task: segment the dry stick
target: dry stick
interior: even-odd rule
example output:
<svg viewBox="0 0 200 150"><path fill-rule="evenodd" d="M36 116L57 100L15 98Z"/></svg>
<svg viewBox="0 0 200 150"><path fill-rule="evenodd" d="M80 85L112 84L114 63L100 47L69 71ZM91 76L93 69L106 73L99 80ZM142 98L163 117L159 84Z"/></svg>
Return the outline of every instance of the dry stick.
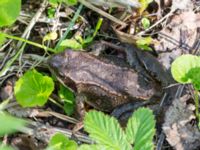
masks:
<svg viewBox="0 0 200 150"><path fill-rule="evenodd" d="M35 116L40 117L46 117L53 116L62 120L75 124L77 124L79 121L76 119L62 114L56 113L58 112L48 111L43 111L41 112L40 112Z"/></svg>
<svg viewBox="0 0 200 150"><path fill-rule="evenodd" d="M96 7L90 3L85 1L86 0L80 0L78 1L87 7L98 13L107 18L114 22L123 26L126 26L127 24L120 20L107 13Z"/></svg>
<svg viewBox="0 0 200 150"><path fill-rule="evenodd" d="M35 15L31 20L29 24L26 28L24 32L21 37L22 38L28 39L28 36L27 35L32 29L42 14L43 12L46 8L48 4L48 1L46 0L44 0L42 4L41 5L41 6L38 10ZM20 40L17 45L18 48L21 47L22 43Z"/></svg>
<svg viewBox="0 0 200 150"><path fill-rule="evenodd" d="M31 20L29 24L26 28L24 32L21 37L21 38L28 39L31 31L33 27L34 27L36 23L39 19L42 14L45 10L48 4L48 0L44 0L40 7L34 16ZM21 47L23 42L21 41L19 41L17 45L17 47ZM21 60L22 54L22 52L20 56L19 55L19 60ZM21 66L21 61L19 61L19 65Z"/></svg>
<svg viewBox="0 0 200 150"><path fill-rule="evenodd" d="M169 17L177 10L175 9L174 9L169 12L169 13L159 20L154 24L144 31L139 32L137 35L140 36L151 30L151 29L155 27Z"/></svg>
<svg viewBox="0 0 200 150"><path fill-rule="evenodd" d="M37 122L31 121L31 124L29 124L33 127L29 128L28 133L29 135L38 138L36 139L44 140L46 136L48 138L50 137L56 133L58 133L59 132L64 134L70 138L71 138L73 134L79 141L90 144L94 143L94 141L89 138L86 134L78 133L72 133L72 131L68 129L65 129L51 126L43 124Z"/></svg>
<svg viewBox="0 0 200 150"><path fill-rule="evenodd" d="M25 30L21 37L27 39L28 39L28 38L30 34L30 32L37 21L41 15L43 11L44 11L47 6L48 3L47 0L44 0L40 8L32 19L30 23ZM6 56L5 58L4 61L5 60L5 64L4 65L0 71L0 76L2 76L2 74L7 74L5 73L9 70L6 68L9 68L17 58L18 56L16 55L20 55L21 52L21 55L23 51L22 49L20 53L13 54L13 57L7 60L6 60L5 59L8 59L7 58ZM22 41L18 41L16 49L20 49L18 48L22 47L23 42ZM13 53L15 53L14 51Z"/></svg>

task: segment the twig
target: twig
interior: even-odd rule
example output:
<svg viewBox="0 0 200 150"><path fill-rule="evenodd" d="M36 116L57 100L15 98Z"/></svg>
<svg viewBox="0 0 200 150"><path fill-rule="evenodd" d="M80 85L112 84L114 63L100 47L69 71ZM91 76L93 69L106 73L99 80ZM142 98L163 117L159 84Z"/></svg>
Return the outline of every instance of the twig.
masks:
<svg viewBox="0 0 200 150"><path fill-rule="evenodd" d="M42 140L42 141L46 140L46 142L48 142L50 137L56 133L59 132L64 134L70 138L71 138L73 134L79 141L90 144L94 143L95 142L91 140L87 135L79 133L72 133L72 131L67 129L54 127L47 125L42 124L37 122L31 122L31 125L34 127L29 128L29 132L28 130L29 135L37 138L38 139Z"/></svg>
<svg viewBox="0 0 200 150"><path fill-rule="evenodd" d="M28 43L26 40L26 38L27 40L30 34L30 32L37 21L47 6L48 2L47 0L44 0L40 8L32 19L30 23L25 30L21 37L21 38L16 37L5 34L4 33L5 37L7 37L13 39L19 40L17 44L17 45L16 49L20 49L18 48L22 47L23 42L27 42ZM17 52L12 52L14 53L12 58L7 60L3 59L6 61L4 65L0 71L0 77L4 75L8 70L8 69L20 55L21 54L23 53L23 49L21 49L16 53ZM36 44L37 46L37 43L33 43L31 44ZM43 46L42 48L44 48Z"/></svg>
<svg viewBox="0 0 200 150"><path fill-rule="evenodd" d="M42 111L44 112L39 112L37 115L37 117L46 117L53 116L62 120L75 124L79 122L79 121L71 117L61 114L57 113L58 112L48 111Z"/></svg>
<svg viewBox="0 0 200 150"><path fill-rule="evenodd" d="M80 0L78 1L87 7L98 13L107 18L114 22L123 26L126 26L127 24L120 20L105 12L98 8L94 6L88 2L87 2L84 0Z"/></svg>
<svg viewBox="0 0 200 150"><path fill-rule="evenodd" d="M34 16L31 20L29 24L26 28L24 32L21 37L22 38L28 39L28 36L27 35L32 29L42 14L43 12L46 8L48 4L48 1L46 0L44 0L42 4L41 5L41 6L38 10ZM18 48L21 47L22 42L20 40L17 45Z"/></svg>
<svg viewBox="0 0 200 150"><path fill-rule="evenodd" d="M152 29L162 22L173 14L176 10L175 8L173 11L172 9L169 13L159 20L154 24L144 31L139 32L137 35L140 36L144 34Z"/></svg>

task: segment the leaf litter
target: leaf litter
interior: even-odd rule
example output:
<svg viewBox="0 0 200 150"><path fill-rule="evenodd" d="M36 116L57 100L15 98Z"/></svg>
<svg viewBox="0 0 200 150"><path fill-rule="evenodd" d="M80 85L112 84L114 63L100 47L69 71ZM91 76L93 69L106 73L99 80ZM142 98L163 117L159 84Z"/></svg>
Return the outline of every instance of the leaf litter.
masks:
<svg viewBox="0 0 200 150"><path fill-rule="evenodd" d="M154 40L153 45L158 56L158 59L166 69L170 70L171 63L174 59L182 54L192 53L197 54L199 47L200 29L199 31L200 23L199 5L196 0L172 0L170 5L166 8L160 7L160 16L156 16L160 19L166 15L165 10L171 9L167 13L171 13L165 20L159 23L162 27L154 28L151 32L147 32L148 34L157 35L152 39ZM186 87L180 97L174 97L169 101L167 101L168 105L164 106L165 116L163 120L163 125L159 124L162 128L168 142L174 149L181 150L188 150L199 149L200 145L200 133L195 123L194 104L190 102L191 97ZM38 122L33 125L37 133L32 130L31 135L34 139L21 135L18 135L19 138L14 138L11 143L16 146L17 144L16 140L19 140L23 145L24 141L30 141L26 143L32 143L32 149L35 149L37 145L35 139L39 139L47 142L50 135L51 135L57 131L61 131L67 134L71 134L72 125L64 123L57 118L62 117L54 118L50 115L43 115L43 119L36 116L42 111L45 111L46 108L22 109L18 106L17 107L9 108L10 112L21 117L34 118L36 117ZM70 17L73 11L69 8L67 10L59 9L58 18L50 20L44 14L39 18L37 23L32 30L34 32L31 38L33 40L37 39L37 41L41 40L42 36L46 35L49 30L44 24L50 25L50 29L58 30L61 34L66 27L65 20ZM133 18L129 17L123 20L129 27L127 31L126 28L120 27L112 24L112 28L116 33L120 41L131 43L136 43L137 34L137 29L133 28L139 24ZM13 28L12 32L16 31L19 35L24 29L24 25L29 24L32 14L28 12L30 9L34 11L38 9L39 4L31 0L25 4L23 10L28 14L27 16L22 13L19 20L19 24ZM12 85L4 83L5 86L1 86L1 91L0 96L2 101L12 95ZM81 21L75 23L71 31L75 32L79 35L84 33L77 32L77 28L84 26L83 31L86 25L91 26L89 23L94 23L85 19L83 24L81 26ZM76 136L78 137L82 137L82 141L87 142L92 142L86 138L87 136L81 133ZM55 122L58 122L58 126L63 128L67 126L70 130L60 130L56 127L54 127ZM59 109L55 109L50 106L46 106L48 110L52 111L54 110L59 113L63 113ZM106 31L111 28L108 19L107 21ZM90 11L88 10L88 14L85 14L86 18L92 16ZM32 62L30 60L26 60L29 68ZM117 40L115 36L111 35L111 39ZM70 10L71 14L65 15L68 10ZM157 147L157 149L167 149L163 147ZM110 36L110 35L104 32L105 36ZM32 47L29 52L34 52ZM111 43L119 43L113 40ZM0 62L3 59L0 54ZM151 22L156 23L152 18ZM47 118L51 116L51 121ZM55 44L55 41L49 44ZM7 78L8 81L13 78ZM28 7L32 7L31 8L27 10ZM44 68L39 65L38 67ZM50 123L53 126L49 126ZM40 146L44 148L44 145ZM21 145L16 147L22 147ZM175 92L172 90L174 95ZM26 63L25 67L27 67Z"/></svg>

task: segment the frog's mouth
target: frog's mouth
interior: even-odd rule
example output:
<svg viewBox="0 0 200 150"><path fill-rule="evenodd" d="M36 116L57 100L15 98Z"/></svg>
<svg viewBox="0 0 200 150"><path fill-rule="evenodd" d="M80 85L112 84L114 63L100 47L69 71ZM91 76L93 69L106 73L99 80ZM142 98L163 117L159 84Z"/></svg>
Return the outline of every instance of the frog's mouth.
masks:
<svg viewBox="0 0 200 150"><path fill-rule="evenodd" d="M65 87L72 91L73 93L75 90L68 86L66 84L63 80L64 79L64 75L61 75L61 74L57 72L52 68L51 67L49 64L48 67L53 76L55 76L58 81L59 82Z"/></svg>
<svg viewBox="0 0 200 150"><path fill-rule="evenodd" d="M63 60L63 56L59 54L60 55L55 55L49 58L47 61L48 66L54 70L56 71L60 70L58 69L63 67L63 62L64 64Z"/></svg>
<svg viewBox="0 0 200 150"><path fill-rule="evenodd" d="M47 63L49 68L51 72L57 76L60 76L60 78L64 77L63 71L62 71L65 67L67 64L67 60L68 62L67 58L64 57L65 55L64 51L63 53L58 54L54 55L47 60Z"/></svg>
<svg viewBox="0 0 200 150"><path fill-rule="evenodd" d="M64 74L60 71L61 69L62 67L63 69L62 58L60 58L60 55L55 55L51 57L47 60L48 67L51 73L56 76L56 77L59 81L59 82L63 83L61 82L63 77L64 77Z"/></svg>

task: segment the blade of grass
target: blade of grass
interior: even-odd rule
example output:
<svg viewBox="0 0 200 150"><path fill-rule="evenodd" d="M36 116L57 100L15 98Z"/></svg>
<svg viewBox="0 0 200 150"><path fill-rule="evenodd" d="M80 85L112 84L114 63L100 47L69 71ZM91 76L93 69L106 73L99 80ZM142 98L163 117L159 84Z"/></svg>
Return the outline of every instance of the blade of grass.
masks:
<svg viewBox="0 0 200 150"><path fill-rule="evenodd" d="M66 38L70 30L79 16L80 13L83 7L82 3L81 6L80 4L75 14L68 27L63 36L61 37L56 45L55 49L57 49L60 45L62 41Z"/></svg>
<svg viewBox="0 0 200 150"><path fill-rule="evenodd" d="M53 49L40 44L27 40L26 39L15 36L9 35L5 33L3 33L1 32L0 34L8 38L16 40L21 41L26 43L40 48L45 50L46 52L46 50L51 52L55 53L55 50Z"/></svg>

